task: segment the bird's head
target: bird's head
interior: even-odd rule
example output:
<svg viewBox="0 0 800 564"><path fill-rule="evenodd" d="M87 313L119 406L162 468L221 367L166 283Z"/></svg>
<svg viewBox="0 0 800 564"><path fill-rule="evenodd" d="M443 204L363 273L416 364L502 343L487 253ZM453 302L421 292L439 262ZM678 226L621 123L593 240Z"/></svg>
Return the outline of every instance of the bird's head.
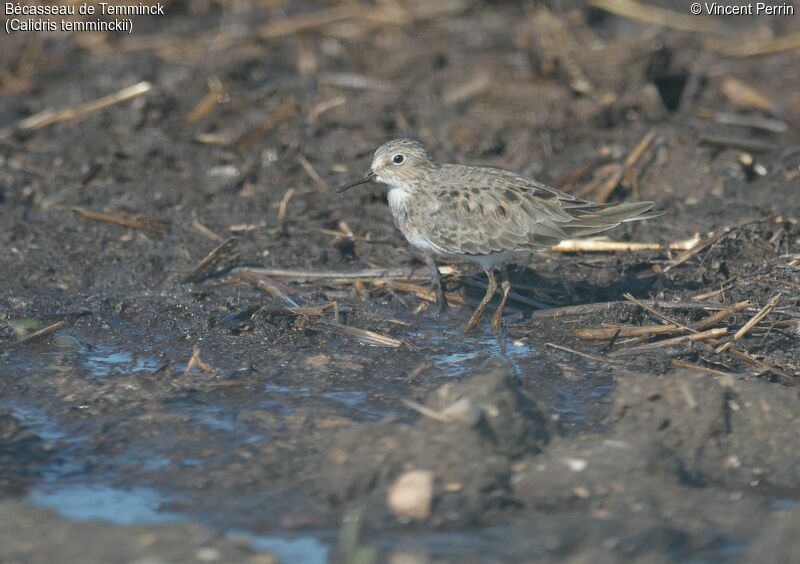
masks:
<svg viewBox="0 0 800 564"><path fill-rule="evenodd" d="M390 185L404 185L414 181L436 166L435 162L421 143L411 139L396 139L385 143L376 150L370 169L363 175L338 188L337 192L341 193L357 185L372 181L378 182Z"/></svg>

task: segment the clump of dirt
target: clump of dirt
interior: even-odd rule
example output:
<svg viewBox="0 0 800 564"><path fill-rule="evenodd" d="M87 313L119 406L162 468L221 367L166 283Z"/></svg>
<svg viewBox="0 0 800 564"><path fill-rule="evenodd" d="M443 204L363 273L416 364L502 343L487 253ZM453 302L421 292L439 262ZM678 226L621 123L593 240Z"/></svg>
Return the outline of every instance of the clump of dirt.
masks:
<svg viewBox="0 0 800 564"><path fill-rule="evenodd" d="M614 429L623 435L635 433L667 455L661 459L661 455L650 460L651 466L656 467L666 460L670 470L679 461L682 476L687 482L702 485L722 483L734 488L756 483L766 488L789 491L800 487L800 477L792 468L800 462L800 440L791 430L800 417L800 397L796 390L745 381L726 383L685 372L678 372L669 376L639 380L628 378L618 380L612 417Z"/></svg>
<svg viewBox="0 0 800 564"><path fill-rule="evenodd" d="M388 420L351 426L336 433L322 463L327 470L315 485L321 496L334 504L370 505L376 508L377 515L387 516L380 508L384 506L388 486L403 472L414 470L431 470L435 478L432 524L478 522L486 512L509 501L511 464L520 456L534 454L545 448L555 429L550 417L521 391L505 361L495 360L489 362L466 382L446 384L430 394L422 409L423 415L414 424L401 424Z"/></svg>
<svg viewBox="0 0 800 564"><path fill-rule="evenodd" d="M21 496L47 485L55 509L66 514L75 500L59 489L102 486L103 491L134 496L143 487L182 520L204 523L217 536L236 531L307 536L271 546L333 547L354 505L373 523L360 538L386 561L411 546L421 560L698 561L744 555L754 561L793 555L797 496L796 392L800 363L800 260L797 56L781 41L798 27L798 17L728 18L716 31L688 32L605 11L595 2L508 3L470 0L344 3L210 0L170 4L164 17L138 18L132 35L16 34L4 38L0 69L0 414L0 494ZM445 280L453 308L434 318L426 268L394 226L383 189L368 185L337 195L334 186L367 169L373 151L387 139L409 136L421 139L439 161L497 166L527 175L583 198L608 201L653 200L664 216L623 226L607 235L618 242L651 243L650 250L539 254L513 268L505 334L459 332L485 290L485 277L475 265L454 262ZM29 537L2 536L0 559L79 554L94 531L115 536L132 559L148 555L128 548L152 530L69 523L43 516L32 496L0 508L1 534L17 508L41 521ZM387 509L387 491L414 469L433 473L430 517L406 522ZM164 540L176 560L194 558L183 532ZM148 87L132 100L105 101L134 84ZM27 540L51 539L61 531L67 540L35 551ZM649 0L638 8L678 10L666 0ZM677 19L702 27L721 18ZM47 334L19 343L23 333L39 329ZM248 556L221 550L221 560Z"/></svg>

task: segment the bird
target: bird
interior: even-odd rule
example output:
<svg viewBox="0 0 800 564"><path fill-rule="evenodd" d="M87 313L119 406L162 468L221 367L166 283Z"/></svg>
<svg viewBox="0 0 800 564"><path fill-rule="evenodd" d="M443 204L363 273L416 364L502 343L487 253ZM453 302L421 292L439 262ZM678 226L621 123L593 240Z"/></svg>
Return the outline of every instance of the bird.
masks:
<svg viewBox="0 0 800 564"><path fill-rule="evenodd" d="M433 256L476 262L485 272L488 280L488 290L463 329L466 334L475 329L498 289L494 270L500 270L502 292L499 305L490 321L495 332L501 328L504 310L511 287L506 265L554 246L564 240L597 234L614 228L625 222L648 219L662 215L651 201L611 203L596 203L579 198L522 175L496 167L437 163L421 142L403 137L385 142L375 151L370 168L364 174L337 188L339 194L359 185L374 182L388 185L388 202L395 224L412 246L422 251L429 265L440 311L447 306L439 272Z"/></svg>

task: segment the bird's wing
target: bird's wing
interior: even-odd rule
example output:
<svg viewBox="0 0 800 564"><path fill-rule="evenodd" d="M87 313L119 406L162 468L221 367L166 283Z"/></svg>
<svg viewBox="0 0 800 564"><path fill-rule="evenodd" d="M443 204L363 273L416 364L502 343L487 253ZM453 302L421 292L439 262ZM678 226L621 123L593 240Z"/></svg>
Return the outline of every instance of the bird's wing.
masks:
<svg viewBox="0 0 800 564"><path fill-rule="evenodd" d="M595 234L616 227L622 222L649 217L648 212L654 206L652 202L597 204L580 199L525 177L499 169L445 165L436 187L426 190L429 196L417 199L416 204L426 210L426 237L434 248L451 253L477 255L506 251L531 251L544 250L567 238Z"/></svg>

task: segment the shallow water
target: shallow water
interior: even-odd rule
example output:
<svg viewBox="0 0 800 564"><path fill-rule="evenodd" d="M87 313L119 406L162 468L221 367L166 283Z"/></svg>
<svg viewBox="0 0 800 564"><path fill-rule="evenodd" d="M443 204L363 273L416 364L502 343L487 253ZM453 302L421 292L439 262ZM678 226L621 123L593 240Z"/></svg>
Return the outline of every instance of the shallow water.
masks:
<svg viewBox="0 0 800 564"><path fill-rule="evenodd" d="M211 522L231 536L245 537L255 549L271 551L287 562L326 562L332 553L337 531L318 530L305 534L277 530L270 534L242 527L240 522L225 524L224 518L208 513L211 509L191 503L195 491L165 489L159 473L177 468L204 472L211 459L192 446L185 453L172 453L160 436L140 437L117 453L96 452L91 434L65 430L52 406L22 400L1 405L12 410L28 429L52 445L59 457L42 471L42 480L28 492L28 501L37 506L49 508L68 518L81 521L100 520L125 525L196 521ZM260 390L234 401L222 395L170 394L161 397L161 412L186 418L195 429L204 429L204 446L215 453L209 457L226 460L239 449L268 439L240 417L243 411L273 413L282 417L305 405L322 406L360 420L376 420L389 415L409 415L408 409L396 398L383 392L385 384L379 379L306 380L281 377L260 384ZM525 341L499 340L488 333L466 337L445 323L433 323L405 338L421 360L429 365L425 375L436 384L460 378L492 357L506 357L515 375L541 403L568 421L597 418L597 404L611 388L595 383L538 380L529 376L536 373L535 349ZM133 377L154 372L161 364L154 356L107 344L85 345L72 336L68 345L32 354L23 352L18 359L32 370L54 364L87 372L91 377ZM444 558L460 554L467 539L473 550L491 555L494 533L484 532L466 537L459 532L415 537L407 542L400 538L381 541L380 550L387 555L414 547L426 554ZM231 491L227 498L233 509L249 504L248 494ZM181 371L172 378L193 378L182 374L183 365L176 363ZM203 358L215 365L216 358ZM139 343L147 351L148 342Z"/></svg>
<svg viewBox="0 0 800 564"><path fill-rule="evenodd" d="M125 489L102 485L62 485L50 484L32 489L28 495L28 499L33 505L52 509L65 517L79 521L98 520L124 525L154 524L168 522L175 522L186 520L180 514L160 509L169 500L155 490L144 487Z"/></svg>
<svg viewBox="0 0 800 564"><path fill-rule="evenodd" d="M120 350L107 346L102 345L89 349L79 349L79 353L84 359L86 368L95 376L104 376L116 372L123 373L152 372L158 367L157 360L125 350Z"/></svg>

